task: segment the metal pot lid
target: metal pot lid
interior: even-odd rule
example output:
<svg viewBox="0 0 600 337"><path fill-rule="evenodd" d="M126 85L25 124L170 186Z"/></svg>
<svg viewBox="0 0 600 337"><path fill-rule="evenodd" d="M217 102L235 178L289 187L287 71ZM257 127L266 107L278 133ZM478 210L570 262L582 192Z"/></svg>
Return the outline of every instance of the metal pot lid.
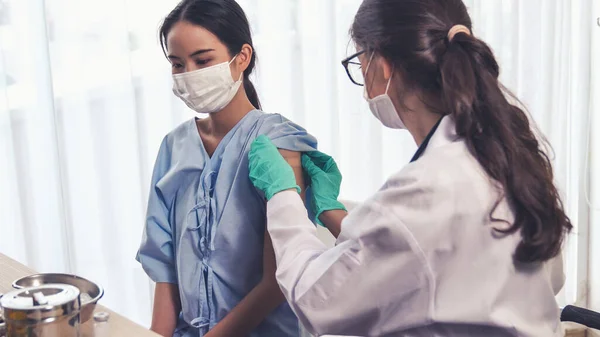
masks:
<svg viewBox="0 0 600 337"><path fill-rule="evenodd" d="M52 310L53 307L59 307L71 304L70 306L76 302L75 307L79 309L79 300L80 292L78 288L70 285L60 284L50 284L41 286L21 289L5 294L0 300L0 307L4 307L5 311L12 310L26 311L43 310Z"/></svg>

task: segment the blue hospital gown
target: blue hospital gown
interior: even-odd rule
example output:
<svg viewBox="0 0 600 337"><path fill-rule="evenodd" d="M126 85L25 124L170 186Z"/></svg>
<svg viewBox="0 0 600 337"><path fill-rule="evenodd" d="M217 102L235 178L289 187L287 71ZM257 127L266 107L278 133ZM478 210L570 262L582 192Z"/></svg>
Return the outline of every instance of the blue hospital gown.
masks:
<svg viewBox="0 0 600 337"><path fill-rule="evenodd" d="M183 308L175 336L202 336L222 319L257 285L262 276L262 266L266 203L251 183L248 176L248 153L253 140L259 135L266 134L278 148L302 152L316 150L317 140L300 127L277 114L268 114L255 110L247 114L222 140L211 158L207 154L197 130L195 119L185 122L165 137L160 148L153 173L144 234L137 258L153 282L177 283ZM283 304L268 316L253 332L250 337L275 337L300 336L298 319L287 304Z"/></svg>

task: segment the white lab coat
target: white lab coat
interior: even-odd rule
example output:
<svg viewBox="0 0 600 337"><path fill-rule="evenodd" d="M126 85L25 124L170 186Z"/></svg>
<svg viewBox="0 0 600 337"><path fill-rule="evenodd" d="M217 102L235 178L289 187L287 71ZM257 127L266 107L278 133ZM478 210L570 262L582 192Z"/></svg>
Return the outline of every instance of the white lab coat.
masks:
<svg viewBox="0 0 600 337"><path fill-rule="evenodd" d="M454 122L450 117L444 117L422 157L390 178L380 191L350 213L342 223L342 230L335 247L329 249L317 238L314 226L309 220L299 195L291 190L277 194L267 203L267 223L277 259L277 279L288 301L306 328L317 335L388 336L491 336L563 336L555 294L562 288L564 277L560 256L550 263L533 266L515 266L512 257L521 234L500 235L493 228L504 228L513 221L513 214L505 199L494 209L499 196L498 190L468 150L464 141L456 136Z"/></svg>

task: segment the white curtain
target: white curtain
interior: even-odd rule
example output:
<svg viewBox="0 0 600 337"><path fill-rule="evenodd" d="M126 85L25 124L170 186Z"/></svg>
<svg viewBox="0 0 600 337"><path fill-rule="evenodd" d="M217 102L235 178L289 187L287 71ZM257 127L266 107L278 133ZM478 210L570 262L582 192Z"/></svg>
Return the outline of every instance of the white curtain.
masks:
<svg viewBox="0 0 600 337"><path fill-rule="evenodd" d="M70 272L94 279L107 289L102 303L144 325L150 322L152 285L134 259L142 231L150 173L160 140L170 129L194 115L171 95L170 68L157 43L157 30L161 19L177 2L173 0L0 0L0 251L40 271ZM553 145L556 180L576 229L566 244L567 285L559 298L560 304L576 303L600 310L600 246L591 243L600 240L600 144L599 91L600 28L595 21L600 14L599 0L467 0L477 33L493 47L501 63L503 80L527 105L533 117ZM360 88L351 84L340 63L348 51L348 28L361 0L240 0L251 22L260 63L255 79L266 112L279 112L302 125L319 138L321 149L335 156L344 175L342 198L361 201L377 190L387 176L403 167L416 148L408 133L383 129L367 110Z"/></svg>

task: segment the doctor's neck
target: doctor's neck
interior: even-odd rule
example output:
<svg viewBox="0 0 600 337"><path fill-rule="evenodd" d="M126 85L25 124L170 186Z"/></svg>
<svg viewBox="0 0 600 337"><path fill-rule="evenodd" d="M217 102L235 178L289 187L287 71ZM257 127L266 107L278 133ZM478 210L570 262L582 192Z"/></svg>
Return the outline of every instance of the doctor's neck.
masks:
<svg viewBox="0 0 600 337"><path fill-rule="evenodd" d="M415 95L416 96L408 97L404 100L404 104L407 109L402 112L401 117L407 129L411 134L417 146L420 146L438 121L444 116L438 112L434 108L423 102L423 100Z"/></svg>
<svg viewBox="0 0 600 337"><path fill-rule="evenodd" d="M251 111L256 109L250 101L243 86L242 86L229 104L219 112L213 113L202 121L206 128L205 132L213 136L220 138L224 137L231 129Z"/></svg>

